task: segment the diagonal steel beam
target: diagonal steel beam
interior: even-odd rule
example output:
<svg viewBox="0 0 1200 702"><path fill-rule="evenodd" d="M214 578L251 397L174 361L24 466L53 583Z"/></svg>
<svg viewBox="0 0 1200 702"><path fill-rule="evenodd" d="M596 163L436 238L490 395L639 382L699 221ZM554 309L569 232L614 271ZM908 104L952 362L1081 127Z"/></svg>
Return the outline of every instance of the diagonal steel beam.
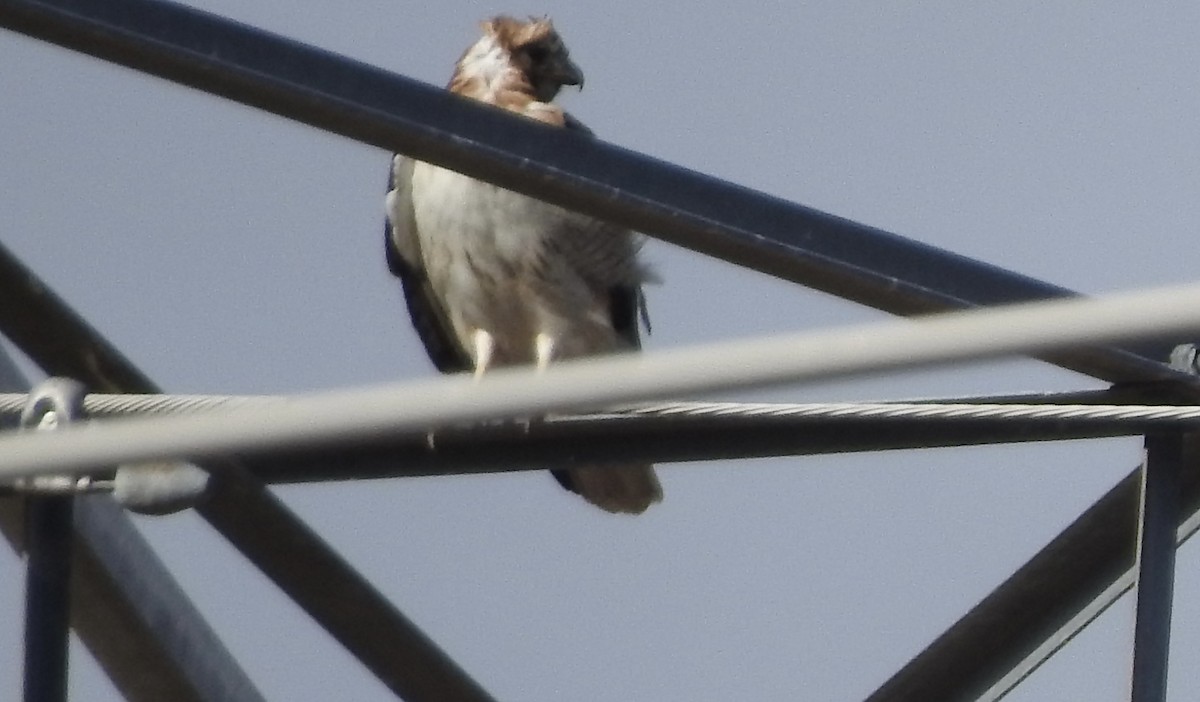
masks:
<svg viewBox="0 0 1200 702"><path fill-rule="evenodd" d="M599 142L551 131L456 99L429 86L195 10L151 0L0 0L1 25L365 142L404 153L647 232L677 244L894 313L907 314L1069 295L1070 291L682 169ZM1133 537L1121 508L1130 500L1125 481L1051 544L1056 552L1078 555L1085 568L1073 569L1034 559L966 618L991 612L1040 612L1045 619L1066 618L1088 600L1094 584L1115 581ZM1171 345L1112 346L1048 354L1046 360L1111 382L1189 381L1163 364ZM1006 664L1005 654L986 645L992 633L973 625L973 636L959 637L958 661L969 659L974 687ZM1039 620L1023 617L1003 625L1014 651L1046 637ZM936 677L950 657L922 656L898 675ZM875 696L871 699L958 699L947 695L919 698ZM1092 535L1085 525L1116 525ZM1062 587L1040 588L1041 577Z"/></svg>
<svg viewBox="0 0 1200 702"><path fill-rule="evenodd" d="M492 698L411 622L257 480L238 465L224 465L213 478L213 493L197 509L201 515L394 692L410 702L439 700L470 702L485 702ZM67 376L117 392L157 393L159 389L16 258L0 246L0 300L0 329L32 360L50 374Z"/></svg>
<svg viewBox="0 0 1200 702"><path fill-rule="evenodd" d="M564 130L554 130L407 78L208 13L160 0L0 0L0 25L24 33L380 147L404 153L627 226L695 250L891 312L906 315L1073 295L1072 291L773 197ZM1171 347L1151 344L1092 348L1044 354L1046 360L1109 381L1188 380L1161 363Z"/></svg>
<svg viewBox="0 0 1200 702"><path fill-rule="evenodd" d="M259 702L263 699L119 507L106 497L94 496L76 499L74 521L75 541L71 566L71 618L74 629L121 693L131 702L155 702L168 699L183 702ZM23 501L15 498L0 499L0 531L16 550L24 549ZM13 391L29 389L27 382L0 346L0 388Z"/></svg>
<svg viewBox="0 0 1200 702"><path fill-rule="evenodd" d="M1129 474L1005 581L876 690L865 702L923 702L927 700L976 701L1043 641L1055 635L1071 619L1134 565L1140 480L1138 470ZM1188 516L1200 509L1200 472L1194 459L1182 476L1181 501Z"/></svg>

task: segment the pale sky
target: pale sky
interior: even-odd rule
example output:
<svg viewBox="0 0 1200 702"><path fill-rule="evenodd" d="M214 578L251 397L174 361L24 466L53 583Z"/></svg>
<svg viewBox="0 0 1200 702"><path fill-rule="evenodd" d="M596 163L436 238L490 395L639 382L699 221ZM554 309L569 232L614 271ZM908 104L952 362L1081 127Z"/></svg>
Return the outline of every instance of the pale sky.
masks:
<svg viewBox="0 0 1200 702"><path fill-rule="evenodd" d="M774 3L741 10L727 3L547 2L540 5L210 0L196 6L440 86L486 15L551 14L588 85L563 104L607 141L1083 292L1097 293L1194 280L1194 223L1200 220L1200 137L1196 128L1200 11L1194 4L1054 3ZM545 472L316 485L279 489L279 494L499 700L862 700L1138 463L1141 442L1127 439L661 466L666 501L638 519L607 516L560 489ZM0 36L0 238L167 391L242 394L296 392L429 376L434 372L409 326L397 284L385 273L380 232L388 153L4 31ZM388 700L390 694L201 520L186 514L135 521L263 692L271 700ZM884 318L882 314L652 241L645 253L665 282L647 292L654 328L647 350L785 331L817 330ZM883 399L1101 387L1098 382L1030 360L738 395L792 401ZM1134 602L1127 596L1008 699L1103 702L1127 699ZM1191 544L1179 552L1170 682L1172 699L1200 698L1200 560ZM7 551L0 563L0 699L18 695L23 568ZM108 701L117 695L81 646L72 648L72 699Z"/></svg>

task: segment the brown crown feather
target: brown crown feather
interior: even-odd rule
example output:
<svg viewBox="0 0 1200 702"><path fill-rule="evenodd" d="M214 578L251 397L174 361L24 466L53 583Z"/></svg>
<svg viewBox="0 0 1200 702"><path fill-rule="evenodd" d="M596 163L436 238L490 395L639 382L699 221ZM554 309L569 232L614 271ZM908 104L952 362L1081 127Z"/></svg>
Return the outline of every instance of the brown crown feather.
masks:
<svg viewBox="0 0 1200 702"><path fill-rule="evenodd" d="M505 15L500 15L481 22L481 27L485 33L494 37L500 46L510 51L538 42L550 42L559 40L549 17L536 18L531 16L526 22Z"/></svg>

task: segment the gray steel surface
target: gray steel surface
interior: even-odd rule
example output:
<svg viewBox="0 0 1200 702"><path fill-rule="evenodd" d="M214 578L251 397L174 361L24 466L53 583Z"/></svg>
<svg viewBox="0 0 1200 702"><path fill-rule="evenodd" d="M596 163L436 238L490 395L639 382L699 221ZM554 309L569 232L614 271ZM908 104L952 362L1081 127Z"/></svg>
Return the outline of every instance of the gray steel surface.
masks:
<svg viewBox="0 0 1200 702"><path fill-rule="evenodd" d="M74 508L74 541L71 568L71 623L79 637L124 696L132 702L157 702L168 699L183 702L260 702L264 700L120 508L104 495L78 498ZM10 497L0 499L0 530L16 550L25 548L24 500ZM10 391L28 390L28 384L0 344L0 388Z"/></svg>
<svg viewBox="0 0 1200 702"><path fill-rule="evenodd" d="M1142 473L1141 533L1139 542L1137 596L1131 696L1132 702L1166 702L1167 677L1173 594L1175 576L1176 536L1179 508L1179 477L1182 469L1184 438L1181 433L1148 434L1145 441L1146 459Z"/></svg>
<svg viewBox="0 0 1200 702"><path fill-rule="evenodd" d="M694 250L898 314L913 314L1075 295L1069 290L742 187L565 130L556 130L454 95L432 86L205 12L161 0L0 0L0 25L367 143L407 154L650 234ZM1051 362L1109 381L1194 380L1162 364L1174 343L1097 347L1045 354Z"/></svg>
<svg viewBox="0 0 1200 702"><path fill-rule="evenodd" d="M1 25L389 149L400 151L624 224L687 247L902 315L1066 295L1069 291L848 221L738 187L598 142L558 133L456 99L432 87L181 6L145 0L79 0L51 2L0 0ZM871 699L964 699L980 693L1131 566L1137 484L1127 478L882 688ZM1046 355L1047 360L1112 382L1194 381L1162 364L1173 344L1093 348ZM48 344L14 303L0 323L25 348ZM1188 461L1184 471L1184 516L1197 508L1194 461ZM76 354L69 347L60 352L64 359Z"/></svg>
<svg viewBox="0 0 1200 702"><path fill-rule="evenodd" d="M25 530L26 570L24 678L24 698L26 702L59 702L67 700L71 564L72 559L74 495L34 495L26 499ZM53 378L42 382L29 393L20 422L25 431L51 431L63 424L84 419L83 403L84 389L79 383L67 379Z"/></svg>
<svg viewBox="0 0 1200 702"><path fill-rule="evenodd" d="M301 520L239 465L231 463L222 465L211 496L198 508L200 514L384 683L405 700L485 701L492 698ZM0 329L32 360L49 374L71 377L108 392L157 393L160 389L7 250L0 246L0 300Z"/></svg>

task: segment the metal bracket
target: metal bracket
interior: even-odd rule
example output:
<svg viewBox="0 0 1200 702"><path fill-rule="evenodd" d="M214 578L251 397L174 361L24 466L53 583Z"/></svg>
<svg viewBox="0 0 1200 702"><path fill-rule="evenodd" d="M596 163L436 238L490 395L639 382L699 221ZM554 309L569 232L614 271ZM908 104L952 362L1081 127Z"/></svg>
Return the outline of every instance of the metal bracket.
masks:
<svg viewBox="0 0 1200 702"><path fill-rule="evenodd" d="M26 497L25 546L27 557L24 681L24 699L28 702L58 702L66 699L68 646L70 615L70 571L73 534L73 494L33 494ZM43 382L30 393L21 416L21 425L24 430L51 430L63 424L84 419L83 401L85 390L81 383L67 379L53 378ZM75 478L48 478L47 485L70 486Z"/></svg>
<svg viewBox="0 0 1200 702"><path fill-rule="evenodd" d="M21 415L20 426L26 430L52 430L64 423L85 419L84 401L86 390L83 385L74 380L63 378L50 378L34 388L28 396ZM80 476L64 474L60 475L44 475L16 478L10 486L5 486L7 492L28 496L39 495L67 495L79 493L108 492L112 491L112 481L88 475Z"/></svg>

